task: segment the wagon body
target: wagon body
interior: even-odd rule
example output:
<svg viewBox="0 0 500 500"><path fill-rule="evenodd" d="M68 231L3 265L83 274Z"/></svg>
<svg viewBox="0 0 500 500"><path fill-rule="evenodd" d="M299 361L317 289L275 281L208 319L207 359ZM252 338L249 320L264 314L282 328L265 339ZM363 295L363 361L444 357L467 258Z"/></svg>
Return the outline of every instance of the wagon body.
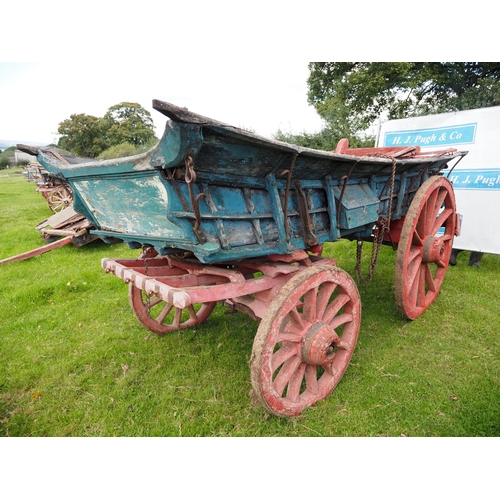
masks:
<svg viewBox="0 0 500 500"><path fill-rule="evenodd" d="M267 139L160 101L153 101L153 106L169 118L161 141L146 154L114 160L65 163L49 151L18 147L33 154L48 171L69 183L74 194L74 206L96 229L92 232L106 241L122 240L133 248L143 248L139 259L102 259L102 267L128 284L130 305L140 323L159 335L192 327L207 320L217 302L247 314L259 322L251 357L252 395L269 411L279 416L294 416L329 395L341 380L353 353L361 322L361 303L355 281L330 258L321 257L322 244L345 238L358 240L358 264L363 240L374 241L373 250L385 242L397 248L395 287L397 307L406 318L415 319L436 299L445 275L454 237L459 227L452 184L441 174L453 159L457 162L467 153L450 150L422 154L418 147L349 149L347 141L342 139L334 152L318 151Z"/></svg>
<svg viewBox="0 0 500 500"><path fill-rule="evenodd" d="M38 161L52 174L66 179L74 193L74 208L91 222L101 239L120 239L132 247L153 246L161 256L180 250L192 251L201 262L211 263L276 254L285 254L342 238L369 239L374 225L380 216L389 213L389 199L392 192L391 219L395 221L404 217L415 193L425 180L446 168L450 160L463 154L453 150L434 154L419 155L418 148L411 148L405 155L401 148L328 152L304 148L263 138L246 131L201 116L161 101L154 101L152 106L169 117L162 140L146 154L114 160L64 164L48 152L38 151ZM392 153L396 152L394 173Z"/></svg>

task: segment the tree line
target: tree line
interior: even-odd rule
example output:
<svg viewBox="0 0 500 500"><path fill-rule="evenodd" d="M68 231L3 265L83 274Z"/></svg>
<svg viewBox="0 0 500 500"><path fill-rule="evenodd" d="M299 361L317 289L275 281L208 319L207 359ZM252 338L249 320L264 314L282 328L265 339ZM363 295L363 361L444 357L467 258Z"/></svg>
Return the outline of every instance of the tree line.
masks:
<svg viewBox="0 0 500 500"><path fill-rule="evenodd" d="M150 113L137 103L129 102L123 102L110 107L102 118L86 114L73 114L67 119L60 123L57 131L60 137L56 146L78 156L90 158L110 158L130 155L146 150L154 145L158 140L155 135L153 121Z"/></svg>
<svg viewBox="0 0 500 500"><path fill-rule="evenodd" d="M0 150L0 170L12 167L23 167L30 163L26 160L21 159L17 160L15 159L17 148L16 146L10 146L3 150L4 151Z"/></svg>
<svg viewBox="0 0 500 500"><path fill-rule="evenodd" d="M311 62L309 66L308 89L308 101L316 110L324 122L324 127L319 133L311 134L305 133L293 135L280 130L274 135L276 139L318 149L333 150L341 138L349 138L350 147L374 147L375 135L366 132L380 119L395 119L500 105L500 62Z"/></svg>

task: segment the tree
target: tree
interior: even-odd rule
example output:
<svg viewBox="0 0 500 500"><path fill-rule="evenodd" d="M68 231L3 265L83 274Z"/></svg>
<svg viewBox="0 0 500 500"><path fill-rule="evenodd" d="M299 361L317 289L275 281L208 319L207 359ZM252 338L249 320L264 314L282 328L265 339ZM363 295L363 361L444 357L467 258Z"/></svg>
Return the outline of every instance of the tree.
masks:
<svg viewBox="0 0 500 500"><path fill-rule="evenodd" d="M136 103L127 102L123 102L109 108L104 117L109 123L108 137L112 145L116 145L124 143L130 143L137 147L148 143L155 137L153 121L149 112Z"/></svg>
<svg viewBox="0 0 500 500"><path fill-rule="evenodd" d="M353 148L362 147L369 147L373 146L374 137L368 135L362 136L351 134L344 129L340 130L336 130L327 121L325 126L320 132L311 134L306 132L299 134L295 134L289 133L279 130L273 135L273 139L280 141L289 143L304 147L329 151L335 150L340 139L345 137L349 138L349 147Z"/></svg>
<svg viewBox="0 0 500 500"><path fill-rule="evenodd" d="M308 81L308 100L328 123L337 116L354 132L365 130L384 113L391 119L484 107L500 104L500 63L452 62L403 62L389 63L379 62L373 63L351 62L317 62L309 64L310 74Z"/></svg>
<svg viewBox="0 0 500 500"><path fill-rule="evenodd" d="M112 146L99 154L98 159L106 159L121 158L136 155L143 153L147 151L157 144L157 140L155 136L151 141L143 145L137 147L130 143L123 143L116 145Z"/></svg>
<svg viewBox="0 0 500 500"><path fill-rule="evenodd" d="M58 142L59 147L79 156L95 158L110 147L125 143L132 144L135 148L151 143L155 138L153 121L149 112L136 103L123 102L109 108L104 117L97 117L85 114L74 114L59 124L58 131L61 136Z"/></svg>
<svg viewBox="0 0 500 500"><path fill-rule="evenodd" d="M9 166L10 162L8 156L2 153L1 155L0 153L0 170L4 169Z"/></svg>
<svg viewBox="0 0 500 500"><path fill-rule="evenodd" d="M58 147L67 150L76 155L91 158L95 158L103 151L109 147L109 139L107 135L107 131L109 127L106 121L101 118L85 114L72 114L69 119L65 120L59 124L58 131L61 136L58 142Z"/></svg>
<svg viewBox="0 0 500 500"><path fill-rule="evenodd" d="M16 146L11 146L7 148L2 152L0 152L0 170L6 168L11 165L13 165L13 160L15 156Z"/></svg>
<svg viewBox="0 0 500 500"><path fill-rule="evenodd" d="M367 132L380 117L392 119L500 105L500 62L483 63L473 62L374 62L314 62L309 64L310 75L308 79L308 102L313 105L325 122L325 128L317 134L288 134L278 131L274 137L279 140L290 142L303 146L329 150L334 149L341 138L348 137L350 147L360 147L373 146L375 138Z"/></svg>
<svg viewBox="0 0 500 500"><path fill-rule="evenodd" d="M466 89L460 97L461 110L481 108L500 105L500 81L492 77L487 77L480 80L476 87Z"/></svg>

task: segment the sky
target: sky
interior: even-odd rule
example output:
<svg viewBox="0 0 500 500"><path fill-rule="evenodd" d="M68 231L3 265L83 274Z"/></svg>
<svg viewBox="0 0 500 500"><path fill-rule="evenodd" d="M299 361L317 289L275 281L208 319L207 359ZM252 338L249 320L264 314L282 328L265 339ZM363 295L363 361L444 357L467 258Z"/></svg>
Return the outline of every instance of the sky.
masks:
<svg viewBox="0 0 500 500"><path fill-rule="evenodd" d="M57 131L59 123L74 114L82 113L102 117L110 106L126 101L138 103L151 113L158 138L162 135L167 118L151 107L153 99L163 100L225 123L250 130L268 138L279 130L292 133L315 132L322 128L323 122L312 106L307 104L307 80L309 73L307 62L279 62L271 60L254 62L219 59L195 62L175 60L169 64L131 68L123 63L86 62L64 63L0 63L0 140L30 143L57 143Z"/></svg>
<svg viewBox="0 0 500 500"><path fill-rule="evenodd" d="M57 141L57 129L60 122L79 112L102 117L109 107L124 101L136 102L151 113L158 137L163 133L166 117L152 108L152 99L163 100L225 123L253 130L257 134L269 137L278 130L295 133L319 131L323 124L313 107L307 104L308 61L429 60L475 60L476 50L469 40L480 18L482 47L496 48L496 29L486 29L487 23L495 24L496 17L485 18L481 10L468 13L467 37L450 38L447 29L437 30L434 23L426 23L424 3L432 10L432 19L446 20L449 26L457 27L462 18L461 9L450 9L446 2L439 3L422 0L419 10L418 44L405 37L398 43L386 13L399 13L401 2L388 0L384 9L378 2L366 3L360 9L356 1L338 3L316 0L295 3L283 0L253 0L251 4L224 0L180 2L161 2L146 0L127 6L121 2L90 0L65 10L59 0L27 1L22 3L8 2L2 6L2 18L8 20L0 30L0 62L0 90L0 140L51 143Z"/></svg>

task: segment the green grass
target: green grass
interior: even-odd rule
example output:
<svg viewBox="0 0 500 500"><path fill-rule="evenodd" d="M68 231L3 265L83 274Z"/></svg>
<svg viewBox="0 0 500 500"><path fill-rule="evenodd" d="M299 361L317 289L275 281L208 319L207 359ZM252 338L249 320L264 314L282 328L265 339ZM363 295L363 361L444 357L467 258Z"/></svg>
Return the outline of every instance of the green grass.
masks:
<svg viewBox="0 0 500 500"><path fill-rule="evenodd" d="M105 274L100 265L101 258L136 258L139 252L122 244L108 245L100 241L78 248L68 245L32 259L0 266L0 435L9 436L500 436L500 319L500 255L484 255L480 269L467 266L468 255L459 254L457 267L450 267L440 295L426 313L412 323L399 317L392 288L396 253L389 247L382 248L373 281L359 285L363 308L360 335L353 359L342 381L332 395L293 419L282 419L266 413L262 407L251 405L249 361L257 325L242 313L231 314L219 303L207 322L191 329L159 337L140 326L128 304L126 285L116 277ZM48 205L22 175L0 171L0 260L35 248L44 243L34 226L51 215ZM341 241L326 246L326 254L337 258L339 266L354 276L355 243ZM363 262L366 273L371 248L367 243Z"/></svg>

